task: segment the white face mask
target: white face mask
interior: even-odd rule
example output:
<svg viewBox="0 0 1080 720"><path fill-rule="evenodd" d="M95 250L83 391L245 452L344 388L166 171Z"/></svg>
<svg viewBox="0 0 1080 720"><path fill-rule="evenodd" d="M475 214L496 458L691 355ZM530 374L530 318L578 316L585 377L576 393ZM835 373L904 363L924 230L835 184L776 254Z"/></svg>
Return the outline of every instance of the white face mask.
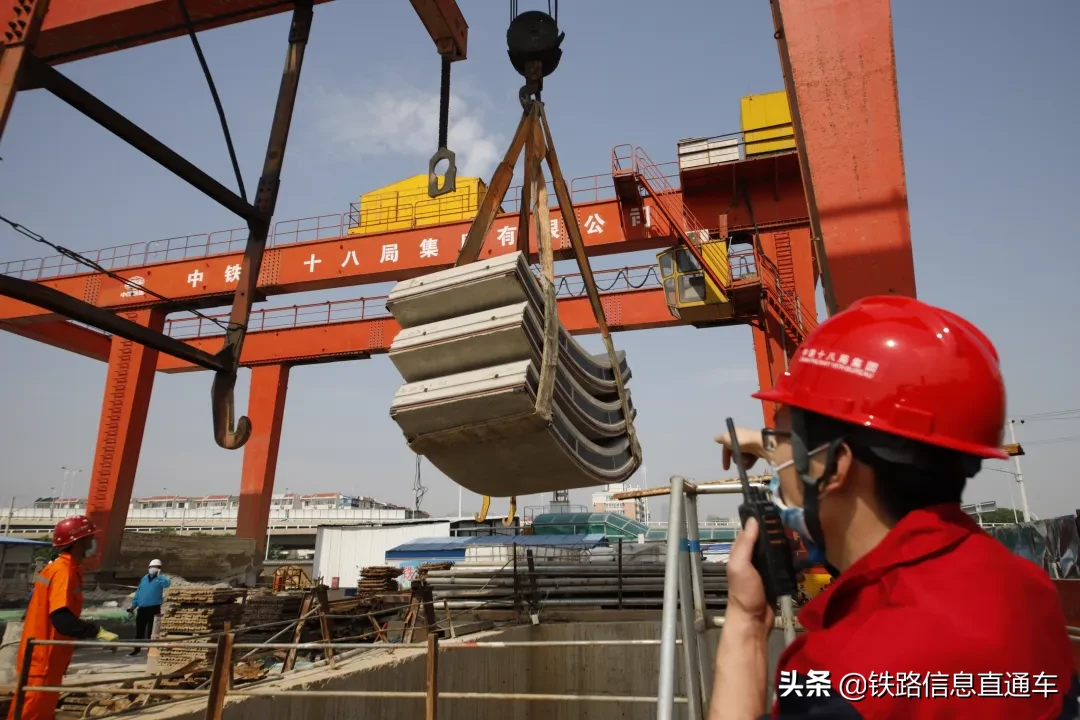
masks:
<svg viewBox="0 0 1080 720"><path fill-rule="evenodd" d="M89 544L84 552L84 556L88 559L96 554L97 547L96 538L91 538L90 544Z"/></svg>
<svg viewBox="0 0 1080 720"><path fill-rule="evenodd" d="M156 576L159 572L159 568L155 567L151 567L148 572L151 577L152 577Z"/></svg>

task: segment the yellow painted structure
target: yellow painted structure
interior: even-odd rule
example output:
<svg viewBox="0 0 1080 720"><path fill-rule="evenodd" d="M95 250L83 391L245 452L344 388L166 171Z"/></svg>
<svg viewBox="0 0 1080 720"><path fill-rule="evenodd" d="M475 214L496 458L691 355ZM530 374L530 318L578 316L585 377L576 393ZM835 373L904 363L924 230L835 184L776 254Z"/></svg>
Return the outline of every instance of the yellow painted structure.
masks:
<svg viewBox="0 0 1080 720"><path fill-rule="evenodd" d="M749 156L785 150L795 149L790 110L785 90L770 93L741 97L741 127L746 145L745 154ZM776 140L760 142L771 138L781 138ZM759 128L772 128L763 131Z"/></svg>
<svg viewBox="0 0 1080 720"><path fill-rule="evenodd" d="M806 573L802 582L799 588L810 598L815 597L829 585L833 577L827 573Z"/></svg>
<svg viewBox="0 0 1080 720"><path fill-rule="evenodd" d="M349 234L367 234L409 229L436 224L473 219L486 192L486 185L480 178L459 176L456 180L456 191L433 199L428 196L428 175L414 176L362 195L358 203L354 203L351 210ZM444 177L439 177L439 184L444 183Z"/></svg>
<svg viewBox="0 0 1080 720"><path fill-rule="evenodd" d="M680 246L661 252L657 256L666 301L673 316L691 323L715 321L732 317L734 311L724 288L718 287L704 271L694 256L687 248ZM731 274L727 240L705 240L697 244L705 261L719 279L730 286Z"/></svg>

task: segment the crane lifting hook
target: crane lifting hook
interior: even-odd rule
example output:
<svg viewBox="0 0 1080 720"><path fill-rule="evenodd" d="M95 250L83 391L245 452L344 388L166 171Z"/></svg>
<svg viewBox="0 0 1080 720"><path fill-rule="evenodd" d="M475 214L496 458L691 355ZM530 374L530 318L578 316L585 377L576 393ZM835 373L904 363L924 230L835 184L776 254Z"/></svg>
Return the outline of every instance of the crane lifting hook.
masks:
<svg viewBox="0 0 1080 720"><path fill-rule="evenodd" d="M527 112L532 99L539 100L543 85L543 78L549 75L557 69L562 55L561 44L565 37L565 33L560 33L555 18L541 11L527 11L516 16L512 21L507 32L508 55L515 70L526 78L526 84L519 90L519 99Z"/></svg>
<svg viewBox="0 0 1080 720"><path fill-rule="evenodd" d="M248 417L242 415L234 425L235 409L234 388L237 377L235 371L231 373L223 371L215 373L212 385L212 410L215 438L218 445L225 449L238 449L246 443L251 434L252 426Z"/></svg>

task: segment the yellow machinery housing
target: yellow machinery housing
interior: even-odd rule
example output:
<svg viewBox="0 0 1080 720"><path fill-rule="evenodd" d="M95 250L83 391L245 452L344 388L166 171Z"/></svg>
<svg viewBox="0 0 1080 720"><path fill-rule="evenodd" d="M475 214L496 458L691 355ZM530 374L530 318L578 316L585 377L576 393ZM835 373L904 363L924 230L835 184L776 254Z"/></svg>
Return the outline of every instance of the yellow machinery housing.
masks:
<svg viewBox="0 0 1080 720"><path fill-rule="evenodd" d="M353 203L350 215L350 225L349 234L367 234L409 229L442 223L468 220L473 218L486 192L486 185L480 178L459 176L456 181L456 191L433 199L428 196L428 175L414 176L362 195L358 203ZM445 178L439 177L440 186Z"/></svg>
<svg viewBox="0 0 1080 720"><path fill-rule="evenodd" d="M693 324L727 319L733 316L734 310L726 293L707 276L694 256L687 248L681 246L658 253L657 258L668 307L673 316ZM717 277L730 283L731 272L728 254L728 240L705 240L697 244L703 257Z"/></svg>
<svg viewBox="0 0 1080 720"><path fill-rule="evenodd" d="M785 90L757 95L751 95L741 98L741 126L744 136L746 157L796 148L789 106ZM779 138L766 142L761 142L771 138Z"/></svg>

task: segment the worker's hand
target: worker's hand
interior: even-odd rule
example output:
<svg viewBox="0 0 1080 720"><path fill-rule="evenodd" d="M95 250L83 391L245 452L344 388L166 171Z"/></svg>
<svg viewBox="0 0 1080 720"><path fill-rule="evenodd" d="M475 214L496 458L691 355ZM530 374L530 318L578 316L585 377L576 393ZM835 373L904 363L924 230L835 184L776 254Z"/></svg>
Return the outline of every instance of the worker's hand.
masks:
<svg viewBox="0 0 1080 720"><path fill-rule="evenodd" d="M761 431L738 427L736 431L738 440L743 458L743 465L748 471L759 458L769 460L768 453L765 451ZM727 431L714 440L723 446L722 466L725 471L730 468L733 455L731 439Z"/></svg>
<svg viewBox="0 0 1080 720"><path fill-rule="evenodd" d="M773 626L774 614L766 599L763 582L752 562L753 552L759 530L756 518L749 518L744 529L736 536L726 567L728 586L727 608L725 614L725 622L749 622L760 626L766 631Z"/></svg>
<svg viewBox="0 0 1080 720"><path fill-rule="evenodd" d="M129 614L133 614L135 611L135 606L130 606L126 608L126 612Z"/></svg>
<svg viewBox="0 0 1080 720"><path fill-rule="evenodd" d="M96 640L103 642L112 642L117 640L119 636L115 633L108 631L103 628L99 628L98 632L96 636Z"/></svg>

